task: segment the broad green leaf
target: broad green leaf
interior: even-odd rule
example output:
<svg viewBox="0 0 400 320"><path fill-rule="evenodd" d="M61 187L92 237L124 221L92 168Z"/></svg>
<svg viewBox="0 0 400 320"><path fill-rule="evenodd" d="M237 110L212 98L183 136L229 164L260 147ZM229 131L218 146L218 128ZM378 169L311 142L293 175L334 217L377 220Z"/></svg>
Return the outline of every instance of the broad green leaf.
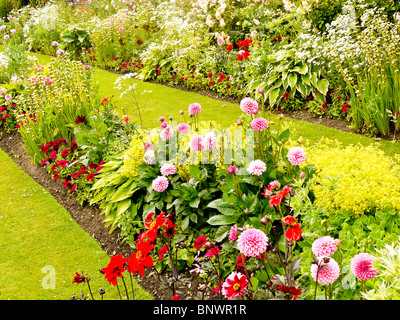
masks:
<svg viewBox="0 0 400 320"><path fill-rule="evenodd" d="M222 215L215 215L210 218L209 218L207 222L211 225L228 225L232 224L236 222L236 217L232 216Z"/></svg>
<svg viewBox="0 0 400 320"><path fill-rule="evenodd" d="M321 79L317 81L317 85L316 86L319 91L320 91L325 97L328 91L329 85L329 81L326 79Z"/></svg>

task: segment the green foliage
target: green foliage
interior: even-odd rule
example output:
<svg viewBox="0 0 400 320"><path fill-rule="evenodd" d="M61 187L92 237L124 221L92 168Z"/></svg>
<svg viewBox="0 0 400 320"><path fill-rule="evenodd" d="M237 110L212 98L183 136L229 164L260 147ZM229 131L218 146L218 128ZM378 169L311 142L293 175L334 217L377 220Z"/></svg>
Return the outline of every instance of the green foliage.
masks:
<svg viewBox="0 0 400 320"><path fill-rule="evenodd" d="M6 19L9 13L12 11L13 7L11 0L0 0L0 19Z"/></svg>
<svg viewBox="0 0 400 320"><path fill-rule="evenodd" d="M332 22L341 12L342 8L345 3L345 0L320 0L318 1L314 0L311 5L311 10L306 13L305 18L311 21L311 26L316 29L320 31L326 31L326 25Z"/></svg>

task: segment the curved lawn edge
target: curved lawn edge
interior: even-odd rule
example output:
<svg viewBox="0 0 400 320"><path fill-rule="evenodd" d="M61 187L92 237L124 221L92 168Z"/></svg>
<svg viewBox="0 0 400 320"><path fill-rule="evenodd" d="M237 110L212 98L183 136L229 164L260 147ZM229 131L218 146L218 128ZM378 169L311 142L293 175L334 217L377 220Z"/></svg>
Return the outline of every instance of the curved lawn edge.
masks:
<svg viewBox="0 0 400 320"><path fill-rule="evenodd" d="M85 283L77 284L72 284L73 278L76 272L88 274L92 280L90 282L95 299L100 299L98 291L101 286L106 292L104 299L119 299L117 289L107 283L99 269L108 265L109 257L97 241L82 229L66 209L62 207L52 195L19 167L4 151L0 148L0 174L2 178L0 182L0 248L0 267L2 271L0 275L0 300L67 300L74 296L79 297L81 292L88 294L89 292ZM150 300L154 298L135 281L135 298L139 300Z"/></svg>

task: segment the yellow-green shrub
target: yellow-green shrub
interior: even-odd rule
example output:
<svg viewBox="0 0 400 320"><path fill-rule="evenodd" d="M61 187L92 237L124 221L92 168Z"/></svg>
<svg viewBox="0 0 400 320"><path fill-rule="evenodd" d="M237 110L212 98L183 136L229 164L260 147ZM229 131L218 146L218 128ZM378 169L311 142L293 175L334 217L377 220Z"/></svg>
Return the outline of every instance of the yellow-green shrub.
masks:
<svg viewBox="0 0 400 320"><path fill-rule="evenodd" d="M366 147L359 144L343 147L340 142L323 138L319 143L307 148L308 162L315 165L316 173L312 188L317 200L317 204L322 203L322 207L329 208L333 211L342 210L346 210L354 212L354 214L359 215L372 210L388 208L400 209L400 157L389 157L381 150L377 144L370 145ZM331 178L337 178L336 189L329 193L326 186L330 184Z"/></svg>

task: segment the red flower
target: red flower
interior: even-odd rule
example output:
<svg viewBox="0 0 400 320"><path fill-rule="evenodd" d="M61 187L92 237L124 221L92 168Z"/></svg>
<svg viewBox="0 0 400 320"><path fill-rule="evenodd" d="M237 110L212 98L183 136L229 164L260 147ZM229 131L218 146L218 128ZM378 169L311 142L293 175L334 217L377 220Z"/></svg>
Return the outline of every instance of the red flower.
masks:
<svg viewBox="0 0 400 320"><path fill-rule="evenodd" d="M159 250L158 256L159 260L162 260L164 256L168 251L168 249L167 245L163 245L165 246L161 247L160 252Z"/></svg>
<svg viewBox="0 0 400 320"><path fill-rule="evenodd" d="M65 149L63 150L62 151L62 157L64 158L69 155L70 151L69 149Z"/></svg>
<svg viewBox="0 0 400 320"><path fill-rule="evenodd" d="M75 124L86 123L86 116L77 116L76 121L75 119Z"/></svg>
<svg viewBox="0 0 400 320"><path fill-rule="evenodd" d="M211 79L213 75L212 73L209 73L208 77Z"/></svg>
<svg viewBox="0 0 400 320"><path fill-rule="evenodd" d="M99 172L102 168L103 164L104 166L104 161L100 161L97 168L96 167L96 172Z"/></svg>
<svg viewBox="0 0 400 320"><path fill-rule="evenodd" d="M248 288L248 283L247 276L240 273L233 272L229 277L228 275L228 277L224 283L222 289L223 294L229 299L232 299L240 295L243 295L244 291Z"/></svg>
<svg viewBox="0 0 400 320"><path fill-rule="evenodd" d="M116 57L114 57L113 60L116 61L119 59Z"/></svg>
<svg viewBox="0 0 400 320"><path fill-rule="evenodd" d="M145 267L152 267L153 265L153 261L152 257L148 255L153 248L155 247L152 243L151 245L151 240L146 240L148 241L139 241L137 245L137 252L132 254L129 259L128 264L129 272L134 273L138 271L141 276L144 276Z"/></svg>
<svg viewBox="0 0 400 320"><path fill-rule="evenodd" d="M176 224L172 224L174 223L170 220L167 220L167 224L165 225L164 223L163 227L166 231L163 233L166 237L170 237L173 238L175 233L178 231L176 229L175 231Z"/></svg>
<svg viewBox="0 0 400 320"><path fill-rule="evenodd" d="M276 193L278 194L270 196L270 202L269 200L270 206L271 208L280 204L283 199L291 190L291 188L287 186L286 186L282 189L283 190Z"/></svg>
<svg viewBox="0 0 400 320"><path fill-rule="evenodd" d="M59 172L58 171L54 173L53 178L55 182L59 177Z"/></svg>
<svg viewBox="0 0 400 320"><path fill-rule="evenodd" d="M50 158L54 161L57 155L57 150L56 152L55 150L50 153Z"/></svg>
<svg viewBox="0 0 400 320"><path fill-rule="evenodd" d="M41 166L45 166L49 161L49 158L46 158L46 160L45 158L41 164Z"/></svg>
<svg viewBox="0 0 400 320"><path fill-rule="evenodd" d="M301 289L297 289L296 287L292 286L288 287L288 286L281 285L277 285L276 288L280 291L284 293L285 293L286 296L292 300L296 300L299 294L300 295L301 293Z"/></svg>
<svg viewBox="0 0 400 320"><path fill-rule="evenodd" d="M76 272L75 276L74 277L74 281L73 279L72 283L81 283L85 281L85 276L83 275L81 275Z"/></svg>
<svg viewBox="0 0 400 320"><path fill-rule="evenodd" d="M213 81L208 84L211 86L215 84L216 83Z"/></svg>
<svg viewBox="0 0 400 320"><path fill-rule="evenodd" d="M226 49L228 51L232 50L233 49L233 45L231 44L227 46Z"/></svg>
<svg viewBox="0 0 400 320"><path fill-rule="evenodd" d="M75 137L72 141L72 145L71 148L72 150L76 150L78 147L77 142L76 144L76 139Z"/></svg>
<svg viewBox="0 0 400 320"><path fill-rule="evenodd" d="M59 160L57 161L57 165L62 167L65 168L68 163L69 162L64 159Z"/></svg>
<svg viewBox="0 0 400 320"><path fill-rule="evenodd" d="M290 95L289 92L284 93L284 97L283 95L284 99L289 99Z"/></svg>
<svg viewBox="0 0 400 320"><path fill-rule="evenodd" d="M87 181L92 181L94 178L94 173L89 173L87 176Z"/></svg>
<svg viewBox="0 0 400 320"><path fill-rule="evenodd" d="M105 278L109 283L114 285L115 286L116 286L118 277L122 277L122 273L125 271L124 266L127 261L126 257L125 259L121 254L116 255L118 256L112 256L110 261L107 267L102 269L102 273L106 274L105 275Z"/></svg>
<svg viewBox="0 0 400 320"><path fill-rule="evenodd" d="M174 295L173 298L173 300L181 300L180 296L178 295Z"/></svg>
<svg viewBox="0 0 400 320"><path fill-rule="evenodd" d="M206 243L206 235L202 235L202 236L197 237L194 244L194 248L199 251Z"/></svg>
<svg viewBox="0 0 400 320"><path fill-rule="evenodd" d="M211 258L215 255L221 252L218 246L214 246L216 247L210 249L205 255L205 256L209 256L207 257Z"/></svg>
<svg viewBox="0 0 400 320"><path fill-rule="evenodd" d="M77 184L75 184L71 187L70 191L73 192L76 190Z"/></svg>
<svg viewBox="0 0 400 320"><path fill-rule="evenodd" d="M346 103L346 104L343 105L341 111L341 113L347 112L347 110L349 106L350 105Z"/></svg>
<svg viewBox="0 0 400 320"><path fill-rule="evenodd" d="M290 226L288 230L286 232L285 236L288 241L296 241L300 240L302 234L302 230L300 227L300 225L295 218L289 215L283 218L282 219L283 223L287 224Z"/></svg>

